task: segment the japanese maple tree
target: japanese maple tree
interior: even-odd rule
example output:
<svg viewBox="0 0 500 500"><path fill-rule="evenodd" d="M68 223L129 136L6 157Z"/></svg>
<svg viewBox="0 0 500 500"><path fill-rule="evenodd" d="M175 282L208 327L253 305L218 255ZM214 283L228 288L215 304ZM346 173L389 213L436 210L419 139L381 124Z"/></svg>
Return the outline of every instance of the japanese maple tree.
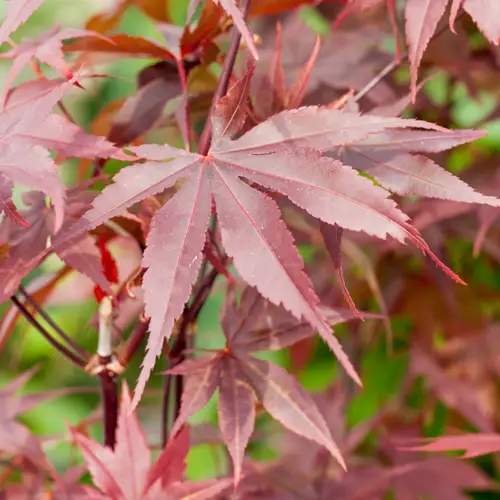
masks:
<svg viewBox="0 0 500 500"><path fill-rule="evenodd" d="M92 17L62 27L52 19L29 38L18 38L45 7L42 0L8 0L0 27L1 58L6 68L0 99L0 300L4 303L0 327L0 350L17 370L0 392L2 415L0 419L0 498L115 499L347 499L398 498L466 499L469 489L496 490L497 465L419 453L465 450L468 459L500 451L496 411L499 344L495 293L498 289L500 178L497 165L500 4L495 0L281 0L112 0L98 7ZM72 363L81 383L20 395L16 394L38 371L32 366L22 371L22 332L29 326L50 344L58 364ZM18 418L42 402L94 392L100 386L98 410L81 418L57 414L67 430L45 435L34 433ZM48 310L59 302L91 311L77 335ZM193 474L187 465L200 445L210 447L214 464L212 474ZM129 28L132 15L148 28L148 35ZM218 318L215 328L206 329L207 315ZM70 448L71 461L56 452L59 447Z"/></svg>

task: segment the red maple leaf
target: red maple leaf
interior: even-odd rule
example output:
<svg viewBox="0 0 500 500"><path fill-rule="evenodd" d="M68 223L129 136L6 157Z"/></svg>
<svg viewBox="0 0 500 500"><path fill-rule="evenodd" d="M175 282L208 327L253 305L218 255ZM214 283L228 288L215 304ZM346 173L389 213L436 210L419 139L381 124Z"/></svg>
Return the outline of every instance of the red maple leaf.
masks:
<svg viewBox="0 0 500 500"><path fill-rule="evenodd" d="M189 450L189 437L188 428L184 427L171 438L154 463L151 465L151 454L144 432L141 428L135 412L132 411L130 395L127 387L124 382L117 431L117 441L114 451L74 431L74 438L81 451L96 486L111 500L156 500L168 493L168 498L174 500L188 499L190 494L196 494L195 498L202 500L210 499L230 486L230 480L225 479L204 481L196 483L181 482L186 465L185 459Z"/></svg>

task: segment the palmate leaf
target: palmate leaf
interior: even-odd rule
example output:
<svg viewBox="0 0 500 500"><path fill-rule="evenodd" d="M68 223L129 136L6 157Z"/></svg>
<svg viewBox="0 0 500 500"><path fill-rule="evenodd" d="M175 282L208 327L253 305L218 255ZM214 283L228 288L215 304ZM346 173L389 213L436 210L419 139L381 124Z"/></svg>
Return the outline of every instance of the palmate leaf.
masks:
<svg viewBox="0 0 500 500"><path fill-rule="evenodd" d="M134 397L134 405L138 402L164 340L170 336L174 322L179 317L188 298L200 264L210 210L210 198L214 200L219 221L223 245L243 279L275 304L281 304L298 318L304 317L325 340L352 378L359 382L356 372L332 332L309 280L303 269L303 262L282 219L276 202L269 196L250 186L244 179L279 192L323 222L385 238L389 235L401 242L408 239L430 256L456 280L461 280L440 263L386 192L342 163L321 155L321 151L330 151L386 134L389 147L411 132L408 128L421 128L419 140L410 135L407 147L412 149L440 148L466 138L468 132L461 132L460 139L441 127L417 120L373 116L314 107L305 107L275 115L235 140L223 135L214 141L207 157L182 151L170 146L148 145L129 148L147 162L122 169L114 178L114 184L108 187L94 200L92 209L71 229L54 239L55 246L116 216L138 201L169 187L182 178L189 178L177 194L154 216L143 263L148 269L144 281L147 314L151 319L148 349ZM492 203L494 199L478 196L473 201ZM427 147L422 138L427 133L434 138ZM468 141L478 136L474 133L469 133Z"/></svg>
<svg viewBox="0 0 500 500"><path fill-rule="evenodd" d="M245 449L253 433L255 421L255 405L258 400L269 413L291 431L323 446L344 466L344 462L325 421L312 398L288 372L279 366L255 358L250 354L263 350L282 349L314 334L314 329L307 323L299 321L281 307L277 307L266 300L253 287L246 287L238 307L231 291L227 296L222 313L221 321L226 339L226 348L211 355L185 361L169 370L169 374L186 376L180 411L171 433L177 433L189 417L204 407L219 388L218 418L221 435L227 446L234 464L234 480L236 485L241 480ZM340 313L330 310L329 315L332 325L356 317L351 313Z"/></svg>

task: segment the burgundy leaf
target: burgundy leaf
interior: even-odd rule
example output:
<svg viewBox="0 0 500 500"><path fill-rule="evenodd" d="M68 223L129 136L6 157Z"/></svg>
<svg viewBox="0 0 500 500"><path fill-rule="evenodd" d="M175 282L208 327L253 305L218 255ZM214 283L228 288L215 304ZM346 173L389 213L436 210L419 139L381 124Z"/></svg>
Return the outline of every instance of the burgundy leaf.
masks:
<svg viewBox="0 0 500 500"><path fill-rule="evenodd" d="M327 448L332 455L345 468L345 463L336 444L334 443L327 425L310 396L284 369L274 364L252 358L246 357L242 359L241 368L254 388L259 399L269 413L292 431L313 441Z"/></svg>
<svg viewBox="0 0 500 500"><path fill-rule="evenodd" d="M94 200L92 209L75 225L53 239L55 249L111 218L121 214L132 205L171 186L180 179L189 177L183 187L154 215L143 267L149 268L143 282L146 294L146 312L151 318L148 351L134 399L134 405L138 402L155 360L181 312L197 273L210 210L210 197L214 199L219 221L223 245L243 278L274 304L281 305L297 318L304 318L320 333L352 378L359 383L359 378L332 331L304 269L303 263L274 200L240 179L246 179L281 193L322 221L385 238L389 234L401 242L408 238L451 277L462 284L461 279L442 264L384 191L339 162L322 156L311 147L325 151L369 139L370 134L385 138L386 147L444 149L459 141L470 141L471 134L458 134L423 121L379 117L311 107L279 113L234 141L224 134L212 146L207 157L182 151L167 145L148 145L130 148L137 155L148 160L123 169L115 176L113 185L109 186ZM440 139L426 147L408 131L402 130L409 127L429 130L413 133ZM163 265L166 256L172 265Z"/></svg>
<svg viewBox="0 0 500 500"><path fill-rule="evenodd" d="M231 356L222 356L220 363L220 372L218 418L219 426L223 440L227 446L234 464L234 482L237 487L241 477L244 453L254 429L255 421L255 397L254 392L237 360Z"/></svg>
<svg viewBox="0 0 500 500"><path fill-rule="evenodd" d="M172 432L169 441L149 471L145 491L159 481L163 489L168 491L167 489L171 484L181 480L185 470L186 464L185 460L188 454L190 443L188 427L184 427L176 434Z"/></svg>
<svg viewBox="0 0 500 500"><path fill-rule="evenodd" d="M143 266L148 269L143 279L146 303L146 314L151 318L147 352L142 364L142 369L134 395L134 405L138 403L157 357L161 352L164 341L170 337L175 320L181 315L184 305L188 299L199 270L211 208L209 175L205 169L199 169L197 173L192 175L177 194L155 214L147 240L147 248L144 253ZM168 267L163 263L169 262Z"/></svg>
<svg viewBox="0 0 500 500"><path fill-rule="evenodd" d="M247 283L257 288L259 292L275 304L282 303L285 308L297 316L306 318L328 344L348 373L357 383L361 383L357 374L337 339L332 334L331 328L318 308L318 301L308 277L304 272L302 260L293 244L293 238L280 217L278 208L273 200L251 188L234 177L225 169L218 169L220 182L214 185L216 206L220 220L223 244L228 254L233 258L236 268ZM248 248L251 249L252 260L248 259Z"/></svg>
<svg viewBox="0 0 500 500"><path fill-rule="evenodd" d="M321 40L318 34L314 47L308 60L300 70L295 80L287 91L286 108L289 109L293 109L299 107L306 93L308 84L319 54Z"/></svg>
<svg viewBox="0 0 500 500"><path fill-rule="evenodd" d="M168 372L174 374L187 375L184 384L180 410L172 430L172 434L176 434L189 417L193 415L204 407L212 397L219 383L219 374L220 368L218 358L198 358L194 360L187 360Z"/></svg>

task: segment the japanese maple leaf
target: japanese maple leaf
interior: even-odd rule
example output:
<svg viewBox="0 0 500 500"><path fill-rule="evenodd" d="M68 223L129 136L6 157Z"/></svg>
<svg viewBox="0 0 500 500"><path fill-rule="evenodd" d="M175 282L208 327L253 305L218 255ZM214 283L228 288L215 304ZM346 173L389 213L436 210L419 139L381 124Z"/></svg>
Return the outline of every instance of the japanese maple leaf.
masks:
<svg viewBox="0 0 500 500"><path fill-rule="evenodd" d="M45 93L37 95L35 99L25 99L20 102L14 102L0 113L0 175L5 183L5 177L13 183L17 183L29 188L36 189L50 196L56 215L56 227L60 228L62 223L64 208L64 187L59 178L53 162L47 150L41 146L32 137L40 132L39 127L52 111L52 107L57 103L69 86L69 82L53 88L49 87Z"/></svg>
<svg viewBox="0 0 500 500"><path fill-rule="evenodd" d="M5 218L0 225L0 244L6 245L7 250L0 260L0 295L5 299L14 293L21 281L35 266L38 262L37 257L46 251L49 238L56 234L55 217L55 210L47 205L43 193L33 191L23 194L24 201L28 208L20 211L20 216L27 222L28 227L21 226L9 218ZM100 253L92 236L88 235L83 235L63 248L58 249L57 254L67 265L88 276L108 294L113 294L110 286L103 274ZM86 210L95 195L89 192L82 192L78 189L69 190L65 203L65 220L63 228L74 223Z"/></svg>
<svg viewBox="0 0 500 500"><path fill-rule="evenodd" d="M55 247L121 213L133 204L174 185L179 179L186 179L182 187L153 217L143 261L146 271L143 282L146 302L146 314L151 317L148 349L133 402L138 401L165 338L169 338L175 320L180 316L198 272L213 199L219 220L223 245L242 278L275 304L281 304L298 318L305 317L329 345L351 377L359 383L357 374L332 332L309 280L303 269L303 262L282 219L276 202L261 190L249 185L248 181L286 196L295 204L323 222L385 239L389 235L401 242L408 238L456 279L461 280L437 260L416 230L408 224L408 219L388 197L388 193L340 162L323 156L321 152L360 141L374 133L418 127L440 133L445 141L450 131L424 121L372 116L315 107L304 107L276 114L235 140L229 134L234 113L215 113L213 117L213 141L207 156L187 152L165 145L146 145L130 148L137 156L145 158L147 162L126 167L115 176L113 185L107 187L93 202L93 206L75 226L54 239ZM165 260L173 264L165 267Z"/></svg>
<svg viewBox="0 0 500 500"><path fill-rule="evenodd" d="M285 310L266 301L254 288L246 287L238 308L231 292L223 309L221 323L226 339L226 348L212 355L185 361L168 372L187 376L179 416L173 428L174 433L189 417L202 408L219 388L219 425L222 437L228 448L234 463L235 483L240 481L245 449L253 432L255 420L255 406L257 399L271 415L292 431L323 446L344 466L343 460L328 427L313 400L291 375L279 366L254 358L251 354L260 351L280 350L314 334L314 329L306 322L298 320ZM332 325L355 317L351 312L325 309L325 315Z"/></svg>
<svg viewBox="0 0 500 500"><path fill-rule="evenodd" d="M469 434L442 436L436 438L424 440L419 444L404 446L400 446L399 449L410 451L439 452L461 450L465 450L465 454L461 458L471 458L493 453L500 451L500 434L469 433Z"/></svg>
<svg viewBox="0 0 500 500"><path fill-rule="evenodd" d="M38 9L43 2L43 0L6 0L6 6L3 23L0 27L0 45L8 39L9 35L13 32L31 16L34 11Z"/></svg>
<svg viewBox="0 0 500 500"><path fill-rule="evenodd" d="M112 450L74 431L74 438L81 451L95 484L109 500L155 500L162 497L171 500L190 498L189 494L200 500L213 498L217 494L228 488L230 481L222 479L197 483L180 483L186 466L185 459L189 450L189 437L188 428L184 427L172 436L152 466L151 462L151 453L147 443L146 436L139 423L137 416L132 410L130 395L127 386L123 383L122 399L118 421L115 450Z"/></svg>
<svg viewBox="0 0 500 500"><path fill-rule="evenodd" d="M4 88L1 100L3 105L8 91L12 83L26 65L33 59L49 65L54 68L63 76L69 79L73 79L73 72L64 59L64 54L62 48L62 41L68 39L82 37L95 37L102 38L110 43L114 43L102 35L88 30L70 29L60 31L59 27L55 27L38 36L37 38L24 40L23 42L9 51L0 55L1 59L12 59L12 63L10 69Z"/></svg>
<svg viewBox="0 0 500 500"><path fill-rule="evenodd" d="M418 196L470 203L478 203L498 207L500 202L494 196L487 196L477 192L462 180L442 168L432 160L416 152L433 153L444 151L456 146L477 140L485 135L484 131L464 130L451 131L444 136L440 131L391 130L369 136L359 141L333 148L329 155L373 177L385 188L395 193L405 196Z"/></svg>
<svg viewBox="0 0 500 500"><path fill-rule="evenodd" d="M406 25L406 36L409 47L409 58L411 65L411 80L412 96L414 101L416 93L417 72L424 52L434 33L440 20L443 15L450 0L408 0L405 11ZM451 0L450 27L452 32L455 19L461 6L474 20L486 38L496 45L500 42L500 25L497 21L500 15L500 3L495 0Z"/></svg>

